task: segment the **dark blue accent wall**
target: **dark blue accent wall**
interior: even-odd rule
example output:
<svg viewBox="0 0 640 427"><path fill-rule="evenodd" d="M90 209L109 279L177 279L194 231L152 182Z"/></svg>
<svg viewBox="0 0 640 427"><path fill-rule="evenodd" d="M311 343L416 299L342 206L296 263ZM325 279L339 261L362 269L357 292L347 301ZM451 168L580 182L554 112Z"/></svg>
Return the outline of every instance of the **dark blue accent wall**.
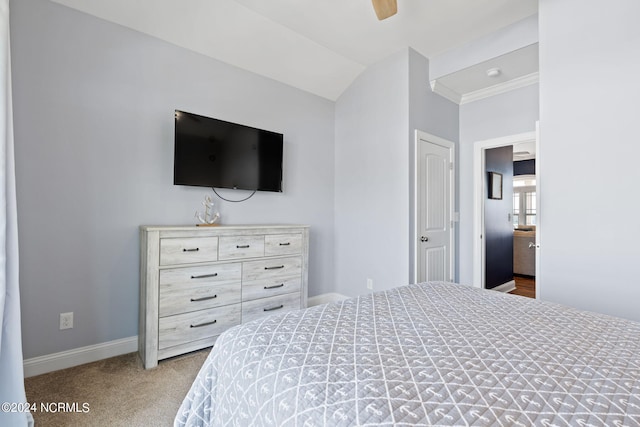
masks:
<svg viewBox="0 0 640 427"><path fill-rule="evenodd" d="M528 159L530 160L514 161L513 164L513 176L526 175L535 175L535 159Z"/></svg>
<svg viewBox="0 0 640 427"><path fill-rule="evenodd" d="M485 204L484 212L485 232L484 236L485 242L485 288L491 289L513 280L513 227L510 217L513 207L513 146L487 149L485 153ZM502 200L489 199L488 186L488 172L499 172L503 177Z"/></svg>

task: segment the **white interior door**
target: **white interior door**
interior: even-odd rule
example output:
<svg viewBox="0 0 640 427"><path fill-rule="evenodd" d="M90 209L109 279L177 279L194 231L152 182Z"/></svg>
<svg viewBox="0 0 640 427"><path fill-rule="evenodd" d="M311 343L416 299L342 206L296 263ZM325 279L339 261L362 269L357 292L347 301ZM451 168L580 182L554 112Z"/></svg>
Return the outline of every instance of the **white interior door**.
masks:
<svg viewBox="0 0 640 427"><path fill-rule="evenodd" d="M416 226L417 234L417 265L419 282L440 280L453 281L453 246L454 242L453 223L453 172L454 144L448 141L418 132L417 141L417 222Z"/></svg>

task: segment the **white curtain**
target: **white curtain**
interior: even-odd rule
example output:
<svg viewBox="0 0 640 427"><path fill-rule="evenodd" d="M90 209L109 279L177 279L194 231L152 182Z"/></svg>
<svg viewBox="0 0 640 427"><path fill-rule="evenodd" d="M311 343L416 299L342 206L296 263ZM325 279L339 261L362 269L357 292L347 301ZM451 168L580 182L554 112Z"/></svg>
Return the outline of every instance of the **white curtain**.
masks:
<svg viewBox="0 0 640 427"><path fill-rule="evenodd" d="M26 400L24 385L18 270L18 247L14 157L10 48L9 35L9 0L0 0L0 211L0 405L0 426L24 426L32 423L31 415L23 410Z"/></svg>

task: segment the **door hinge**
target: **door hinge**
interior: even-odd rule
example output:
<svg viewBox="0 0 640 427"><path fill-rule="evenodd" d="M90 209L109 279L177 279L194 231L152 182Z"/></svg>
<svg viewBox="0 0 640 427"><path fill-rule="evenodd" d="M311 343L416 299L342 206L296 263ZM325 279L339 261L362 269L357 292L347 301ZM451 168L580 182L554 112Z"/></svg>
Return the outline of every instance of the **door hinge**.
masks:
<svg viewBox="0 0 640 427"><path fill-rule="evenodd" d="M454 169L454 165L453 162L450 162L450 170L453 170Z"/></svg>

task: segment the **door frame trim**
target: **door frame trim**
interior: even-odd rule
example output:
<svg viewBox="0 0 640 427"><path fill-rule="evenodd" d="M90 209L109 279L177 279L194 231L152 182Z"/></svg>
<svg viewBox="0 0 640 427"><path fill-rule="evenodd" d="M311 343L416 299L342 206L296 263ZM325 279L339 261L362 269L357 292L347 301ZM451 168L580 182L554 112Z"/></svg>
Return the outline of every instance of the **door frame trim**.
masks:
<svg viewBox="0 0 640 427"><path fill-rule="evenodd" d="M474 142L473 162L474 192L474 209L473 216L474 220L473 229L473 286L485 289L485 270L484 266L485 254L484 238L480 237L484 235L484 185L485 151L492 148L497 148L517 144L515 143L537 141L537 132L534 131ZM538 153L535 154L537 159Z"/></svg>
<svg viewBox="0 0 640 427"><path fill-rule="evenodd" d="M418 225L419 211L418 196L420 188L419 185L419 161L418 154L420 141L423 140L446 148L450 150L452 167L450 169L450 219L451 224L450 231L450 255L449 277L451 282L455 281L455 269L457 262L455 255L455 236L457 227L455 217L455 206L456 184L455 178L456 166L456 152L455 143L451 141L420 130L416 129L414 134L413 155L413 209L413 221L412 226L413 232L413 236L409 237L413 240L413 260L412 283L418 283L419 259L419 234Z"/></svg>

